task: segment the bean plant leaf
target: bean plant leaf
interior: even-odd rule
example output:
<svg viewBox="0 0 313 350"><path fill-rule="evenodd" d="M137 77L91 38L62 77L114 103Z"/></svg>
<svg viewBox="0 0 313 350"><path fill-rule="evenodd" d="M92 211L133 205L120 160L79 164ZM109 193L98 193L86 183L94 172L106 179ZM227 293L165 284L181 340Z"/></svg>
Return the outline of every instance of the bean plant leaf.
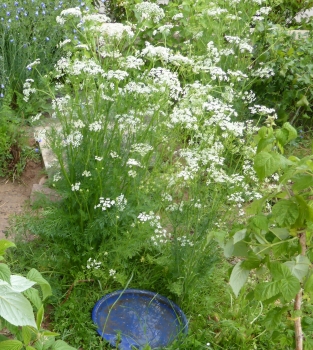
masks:
<svg viewBox="0 0 313 350"><path fill-rule="evenodd" d="M10 323L16 326L27 326L27 325L31 326L36 327L32 306L29 302L22 294L12 291L9 287L4 285L0 285L0 316Z"/></svg>
<svg viewBox="0 0 313 350"><path fill-rule="evenodd" d="M299 212L297 204L289 200L284 200L282 199L272 207L272 214L278 224L283 227L290 226L295 223L299 215Z"/></svg>
<svg viewBox="0 0 313 350"><path fill-rule="evenodd" d="M61 340L57 340L54 344L53 343L52 350L76 350L75 348L70 346L65 342Z"/></svg>
<svg viewBox="0 0 313 350"><path fill-rule="evenodd" d="M8 340L0 342L0 349L3 350L19 350L23 348L23 343L17 340Z"/></svg>
<svg viewBox="0 0 313 350"><path fill-rule="evenodd" d="M261 301L263 301L271 298L277 295L277 297L280 293L280 288L279 281L273 281L269 282L266 282L260 283L256 286L255 291L255 299Z"/></svg>
<svg viewBox="0 0 313 350"><path fill-rule="evenodd" d="M288 132L288 138L287 142L288 142L297 138L297 132L296 130L289 122L285 122L283 125L282 130L287 130Z"/></svg>
<svg viewBox="0 0 313 350"><path fill-rule="evenodd" d="M10 284L10 279L11 273L9 268L8 265L1 263L0 266L0 285L1 283L2 285L1 280L5 282L3 283L7 283Z"/></svg>
<svg viewBox="0 0 313 350"><path fill-rule="evenodd" d="M0 242L0 255L4 255L5 251L9 248L12 247L16 247L14 243L10 241L3 239L1 239Z"/></svg>
<svg viewBox="0 0 313 350"><path fill-rule="evenodd" d="M309 271L310 261L306 256L298 255L295 260L296 261L288 261L284 263L289 269L291 271L292 275L296 277L301 283Z"/></svg>
<svg viewBox="0 0 313 350"><path fill-rule="evenodd" d="M42 328L41 327L42 322L44 318L44 309L43 305L42 305L37 312L36 320L37 328L38 329Z"/></svg>
<svg viewBox="0 0 313 350"><path fill-rule="evenodd" d="M24 345L28 345L30 342L31 341L33 332L29 326L23 326L22 329L22 337Z"/></svg>
<svg viewBox="0 0 313 350"><path fill-rule="evenodd" d="M264 151L262 151L256 155L254 162L254 168L258 176L261 180L268 176L272 175L274 173L283 166L285 162L285 158L281 155L276 153L271 153Z"/></svg>
<svg viewBox="0 0 313 350"><path fill-rule="evenodd" d="M272 262L269 264L269 268L272 276L274 280L279 280L287 278L292 275L290 271L287 266L281 263L277 262Z"/></svg>
<svg viewBox="0 0 313 350"><path fill-rule="evenodd" d="M238 297L238 295L241 289L246 282L250 271L242 267L242 262L238 262L233 269L230 278L229 283L236 297Z"/></svg>
<svg viewBox="0 0 313 350"><path fill-rule="evenodd" d="M23 293L30 301L36 308L37 310L41 307L42 303L41 299L39 295L39 291L38 290L33 288L30 288Z"/></svg>
<svg viewBox="0 0 313 350"><path fill-rule="evenodd" d="M39 284L41 288L43 296L43 300L45 300L48 296L52 295L51 287L49 284L36 269L33 268L28 272L27 277L30 280L35 282Z"/></svg>

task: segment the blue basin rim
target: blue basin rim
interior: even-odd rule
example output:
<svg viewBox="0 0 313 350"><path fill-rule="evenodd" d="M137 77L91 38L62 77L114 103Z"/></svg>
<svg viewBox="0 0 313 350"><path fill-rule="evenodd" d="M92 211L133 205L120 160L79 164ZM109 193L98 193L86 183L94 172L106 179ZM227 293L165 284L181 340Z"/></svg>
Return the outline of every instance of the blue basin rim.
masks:
<svg viewBox="0 0 313 350"><path fill-rule="evenodd" d="M154 292L144 290L132 289L119 290L106 295L97 302L92 311L92 319L97 326L97 331L100 336L109 342L112 346L116 346L116 342L118 335L120 340L119 347L120 350L130 350L134 347L140 350L148 344L154 349L168 345L178 337L186 335L188 331L188 322L185 315L179 306L165 297Z"/></svg>

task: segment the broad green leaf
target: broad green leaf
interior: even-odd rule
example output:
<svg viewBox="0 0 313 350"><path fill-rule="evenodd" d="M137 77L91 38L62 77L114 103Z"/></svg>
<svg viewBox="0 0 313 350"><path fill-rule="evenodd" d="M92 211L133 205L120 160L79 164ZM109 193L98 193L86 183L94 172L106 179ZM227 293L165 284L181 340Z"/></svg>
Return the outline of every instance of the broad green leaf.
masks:
<svg viewBox="0 0 313 350"><path fill-rule="evenodd" d="M43 296L43 300L45 300L48 296L52 295L51 287L49 284L35 268L31 269L27 275L27 278L39 284L41 288Z"/></svg>
<svg viewBox="0 0 313 350"><path fill-rule="evenodd" d="M252 226L252 228L257 229L263 230L266 231L268 230L268 220L267 216L260 214L253 216L249 221Z"/></svg>
<svg viewBox="0 0 313 350"><path fill-rule="evenodd" d="M288 142L297 138L297 132L295 128L288 122L285 122L283 125L282 129L288 131L288 138L287 142Z"/></svg>
<svg viewBox="0 0 313 350"><path fill-rule="evenodd" d="M247 280L250 271L246 269L242 268L242 262L238 262L234 267L231 274L229 283L236 297L238 297L238 295L241 289Z"/></svg>
<svg viewBox="0 0 313 350"><path fill-rule="evenodd" d="M258 131L258 135L259 135L261 139L267 138L268 136L268 128L266 126L262 126Z"/></svg>
<svg viewBox="0 0 313 350"><path fill-rule="evenodd" d="M288 229L284 228L270 228L270 231L278 238L280 239L278 240L287 240L285 239L289 238L290 234Z"/></svg>
<svg viewBox="0 0 313 350"><path fill-rule="evenodd" d="M6 250L7 249L11 247L16 247L14 243L10 241L3 239L1 239L0 242L0 255L4 255L4 254Z"/></svg>
<svg viewBox="0 0 313 350"><path fill-rule="evenodd" d="M76 350L76 348L70 346L65 342L61 340L57 340L52 347L53 350Z"/></svg>
<svg viewBox="0 0 313 350"><path fill-rule="evenodd" d="M282 199L272 207L272 214L278 224L283 227L290 226L295 223L299 215L298 205L290 200L284 200Z"/></svg>
<svg viewBox="0 0 313 350"><path fill-rule="evenodd" d="M44 336L51 337L55 337L60 335L59 333L47 331L48 330L45 330L40 333Z"/></svg>
<svg viewBox="0 0 313 350"><path fill-rule="evenodd" d="M26 346L26 350L35 350L37 349L31 346Z"/></svg>
<svg viewBox="0 0 313 350"><path fill-rule="evenodd" d="M263 301L279 295L280 291L279 285L279 281L272 281L270 282L263 282L258 284L255 288L255 299L261 301Z"/></svg>
<svg viewBox="0 0 313 350"><path fill-rule="evenodd" d="M264 151L262 151L256 155L254 161L254 168L258 176L261 180L268 176L272 175L274 173L284 165L284 162L285 158L279 154L275 153L271 153Z"/></svg>
<svg viewBox="0 0 313 350"><path fill-rule="evenodd" d="M266 148L270 149L272 145L275 140L275 138L273 137L267 137L269 138L264 138L259 141L257 147L257 153L259 153L263 150L266 150Z"/></svg>
<svg viewBox="0 0 313 350"><path fill-rule="evenodd" d="M38 290L37 290L33 288L30 288L23 293L31 302L36 308L37 310L41 307L42 303L41 298L40 298Z"/></svg>
<svg viewBox="0 0 313 350"><path fill-rule="evenodd" d="M227 242L224 247L224 254L226 258L230 258L233 254L234 247L234 243L233 238L230 238Z"/></svg>
<svg viewBox="0 0 313 350"><path fill-rule="evenodd" d="M32 307L28 300L21 294L13 291L6 286L0 284L0 316L2 317L10 323L16 326L27 326L27 325L31 326L36 327L33 311Z"/></svg>
<svg viewBox="0 0 313 350"><path fill-rule="evenodd" d="M248 270L254 269L259 267L262 261L260 259L253 251L249 251L248 256L248 258L242 262L242 268L244 268Z"/></svg>
<svg viewBox="0 0 313 350"><path fill-rule="evenodd" d="M278 257L284 256L289 253L289 242L287 241L282 241L277 238L275 238L272 243L273 243L272 247L272 251L275 258L280 258ZM279 241L279 244L274 245L274 243L278 243Z"/></svg>
<svg viewBox="0 0 313 350"><path fill-rule="evenodd" d="M298 174L292 179L294 183L293 182L292 189L296 192L301 191L309 187L313 187L313 176L308 174Z"/></svg>
<svg viewBox="0 0 313 350"><path fill-rule="evenodd" d="M240 241L244 239L247 231L247 229L243 229L243 230L238 231L234 234L233 239L233 243L235 244Z"/></svg>
<svg viewBox="0 0 313 350"><path fill-rule="evenodd" d="M305 292L311 294L312 296L313 292L313 275L312 273L306 281L305 280L304 286L304 290Z"/></svg>
<svg viewBox="0 0 313 350"><path fill-rule="evenodd" d="M239 257L247 257L248 255L249 248L247 244L242 241L238 242L239 243L234 244L233 255Z"/></svg>
<svg viewBox="0 0 313 350"><path fill-rule="evenodd" d="M25 346L29 344L32 338L32 336L34 333L30 327L28 326L23 326L22 329L22 336L23 342Z"/></svg>
<svg viewBox="0 0 313 350"><path fill-rule="evenodd" d="M300 283L297 278L292 275L288 277L279 281L280 285L280 289L282 294L286 301L287 302L288 302L295 298L300 289Z"/></svg>
<svg viewBox="0 0 313 350"><path fill-rule="evenodd" d="M10 282L11 282L11 286L10 287L13 291L18 292L22 292L32 287L35 283L36 282L31 281L26 278L22 276L15 275L11 275Z"/></svg>
<svg viewBox="0 0 313 350"><path fill-rule="evenodd" d="M287 311L287 307L282 308L278 307L276 307L267 312L267 313L265 318L263 322L268 330L272 330L277 328L281 321L282 315L284 313Z"/></svg>
<svg viewBox="0 0 313 350"><path fill-rule="evenodd" d="M295 261L288 261L284 263L289 269L294 276L301 282L302 282L304 278L307 274L309 270L310 262L308 258L306 256L298 255Z"/></svg>
<svg viewBox="0 0 313 350"><path fill-rule="evenodd" d="M283 146L288 142L288 138L289 134L288 130L282 129L278 129L276 132L276 138L281 145Z"/></svg>
<svg viewBox="0 0 313 350"><path fill-rule="evenodd" d="M23 343L17 340L8 340L0 342L0 349L3 350L19 350L23 348Z"/></svg>
<svg viewBox="0 0 313 350"><path fill-rule="evenodd" d="M308 107L309 105L309 101L308 101L306 96L304 95L303 95L300 100L297 101L296 106L302 107L304 106Z"/></svg>
<svg viewBox="0 0 313 350"><path fill-rule="evenodd" d="M11 273L9 268L6 264L0 263L0 282L1 284L1 280L7 283L10 283L10 279Z"/></svg>
<svg viewBox="0 0 313 350"><path fill-rule="evenodd" d="M44 317L44 309L43 304L38 311L37 314L36 319L37 329L40 329L41 327L42 322Z"/></svg>
<svg viewBox="0 0 313 350"><path fill-rule="evenodd" d="M288 267L285 265L281 263L277 262L270 262L268 265L270 271L273 278L273 279L278 280L284 279L289 277L292 276L292 275Z"/></svg>

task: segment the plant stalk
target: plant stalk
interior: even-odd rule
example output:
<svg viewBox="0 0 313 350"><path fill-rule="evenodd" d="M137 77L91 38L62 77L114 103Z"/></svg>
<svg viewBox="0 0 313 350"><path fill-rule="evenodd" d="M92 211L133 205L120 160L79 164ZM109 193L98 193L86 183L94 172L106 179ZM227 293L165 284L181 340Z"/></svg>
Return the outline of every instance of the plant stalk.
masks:
<svg viewBox="0 0 313 350"><path fill-rule="evenodd" d="M304 339L301 322L301 318L299 315L295 320L295 334L296 346L296 350L303 350L303 337ZM305 231L302 231L299 236L299 240L301 248L301 255L305 256L306 254L306 235ZM302 289L300 289L295 298L294 306L294 310L297 311L297 310L301 310L302 296Z"/></svg>

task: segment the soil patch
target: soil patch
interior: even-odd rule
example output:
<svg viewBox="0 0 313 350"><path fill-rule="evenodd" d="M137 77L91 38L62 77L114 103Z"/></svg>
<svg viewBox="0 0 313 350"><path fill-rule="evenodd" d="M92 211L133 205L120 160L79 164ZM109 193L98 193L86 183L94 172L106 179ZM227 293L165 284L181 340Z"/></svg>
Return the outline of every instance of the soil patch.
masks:
<svg viewBox="0 0 313 350"><path fill-rule="evenodd" d="M40 179L43 175L43 164L40 162L28 161L23 174L20 179L13 182L7 179L0 178L0 239L6 238L4 237L8 229L10 216L16 214L21 213L25 207L29 206L29 200L33 184L38 184Z"/></svg>

